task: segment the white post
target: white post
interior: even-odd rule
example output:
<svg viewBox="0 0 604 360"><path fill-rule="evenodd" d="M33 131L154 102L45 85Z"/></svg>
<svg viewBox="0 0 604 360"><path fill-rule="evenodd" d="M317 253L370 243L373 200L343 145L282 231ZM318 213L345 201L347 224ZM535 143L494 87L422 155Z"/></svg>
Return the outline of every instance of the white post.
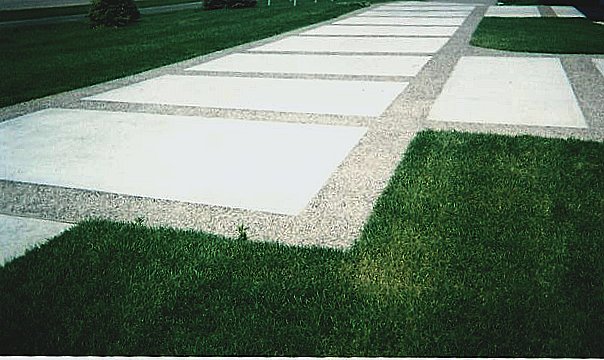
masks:
<svg viewBox="0 0 604 360"><path fill-rule="evenodd" d="M267 6L270 6L271 4L271 0L268 0Z"/></svg>
<svg viewBox="0 0 604 360"><path fill-rule="evenodd" d="M297 0L293 0L293 5L296 6L297 2Z"/></svg>

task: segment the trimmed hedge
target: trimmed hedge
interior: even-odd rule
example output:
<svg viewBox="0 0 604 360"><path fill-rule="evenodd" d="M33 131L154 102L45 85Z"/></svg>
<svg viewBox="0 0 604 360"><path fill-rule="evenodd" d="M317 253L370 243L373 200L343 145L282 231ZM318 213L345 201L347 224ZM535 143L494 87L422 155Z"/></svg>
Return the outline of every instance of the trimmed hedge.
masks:
<svg viewBox="0 0 604 360"><path fill-rule="evenodd" d="M91 22L91 27L99 27L103 26L110 27L122 27L140 19L140 13L134 0L92 0L90 10L88 16Z"/></svg>
<svg viewBox="0 0 604 360"><path fill-rule="evenodd" d="M203 0L203 6L204 10L211 10L229 8L242 8L257 7L257 0Z"/></svg>

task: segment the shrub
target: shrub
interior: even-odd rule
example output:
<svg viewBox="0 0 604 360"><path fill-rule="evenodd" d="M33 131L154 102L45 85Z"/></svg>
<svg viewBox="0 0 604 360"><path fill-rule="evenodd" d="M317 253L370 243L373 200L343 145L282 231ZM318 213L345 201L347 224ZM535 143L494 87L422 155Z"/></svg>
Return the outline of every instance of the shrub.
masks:
<svg viewBox="0 0 604 360"><path fill-rule="evenodd" d="M106 26L109 27L117 27L124 26L137 20L140 18L140 13L137 6L133 0L92 0L90 10L88 16L90 19L92 27Z"/></svg>
<svg viewBox="0 0 604 360"><path fill-rule="evenodd" d="M227 0L227 7L230 8L241 8L256 7L257 5L257 0Z"/></svg>
<svg viewBox="0 0 604 360"><path fill-rule="evenodd" d="M257 6L257 0L203 0L203 8L206 10L211 10L227 8L244 8L253 7Z"/></svg>

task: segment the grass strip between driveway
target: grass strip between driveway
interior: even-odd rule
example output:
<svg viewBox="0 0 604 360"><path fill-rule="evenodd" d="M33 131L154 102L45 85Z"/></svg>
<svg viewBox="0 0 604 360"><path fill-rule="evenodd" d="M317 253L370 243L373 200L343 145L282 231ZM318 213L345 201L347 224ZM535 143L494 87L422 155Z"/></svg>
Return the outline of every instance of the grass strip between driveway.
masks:
<svg viewBox="0 0 604 360"><path fill-rule="evenodd" d="M139 23L123 28L90 29L87 22L79 22L0 29L0 108L17 103L122 77L264 38L336 17L366 5L359 3L341 3L324 0L316 3L310 0L302 1L295 7L287 0L276 0L268 8L264 2L256 8L246 9L206 11L198 10L185 10L163 14L145 15Z"/></svg>
<svg viewBox="0 0 604 360"><path fill-rule="evenodd" d="M604 25L595 23L587 19L565 18L516 18L484 17L473 34L470 44L476 46L495 49L519 52L574 54L604 54Z"/></svg>
<svg viewBox="0 0 604 360"><path fill-rule="evenodd" d="M425 131L414 139L375 209L357 243L347 251L296 247L223 238L209 234L103 221L86 221L0 269L0 354L188 355L347 356L426 356L604 357L604 181L604 144L569 140Z"/></svg>

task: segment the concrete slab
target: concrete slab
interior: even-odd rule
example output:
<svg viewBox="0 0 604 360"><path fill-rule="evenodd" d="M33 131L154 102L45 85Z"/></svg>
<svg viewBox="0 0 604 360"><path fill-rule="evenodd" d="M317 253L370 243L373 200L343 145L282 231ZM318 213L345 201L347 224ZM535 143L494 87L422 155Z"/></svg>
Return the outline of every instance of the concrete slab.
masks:
<svg viewBox="0 0 604 360"><path fill-rule="evenodd" d="M537 6L490 6L487 11L485 15L487 17L539 17L541 16Z"/></svg>
<svg viewBox="0 0 604 360"><path fill-rule="evenodd" d="M399 38L393 37L389 38L379 37L344 37L330 36L320 37L298 36L292 36L264 45L249 50L252 51L260 52L264 51L291 52L310 52L361 53L419 53L432 54L437 52L450 38ZM391 18L378 18L381 19L393 19Z"/></svg>
<svg viewBox="0 0 604 360"><path fill-rule="evenodd" d="M593 61L597 68L602 74L604 77L604 58L599 58L601 59L593 59Z"/></svg>
<svg viewBox="0 0 604 360"><path fill-rule="evenodd" d="M587 128L584 118L559 59L553 58L468 57L462 57L446 83L441 94L433 106L429 116L429 120L481 123Z"/></svg>
<svg viewBox="0 0 604 360"><path fill-rule="evenodd" d="M465 18L435 18L423 17L419 18L409 17L399 17L395 18L391 17L376 17L356 16L337 21L332 24L337 25L387 25L410 26L459 26L464 22Z"/></svg>
<svg viewBox="0 0 604 360"><path fill-rule="evenodd" d="M573 6L551 6L552 9L555 13L557 17L572 17L585 18L585 15Z"/></svg>
<svg viewBox="0 0 604 360"><path fill-rule="evenodd" d="M451 37L459 27L453 26L401 26L359 25L326 25L303 32L301 35L315 35L350 36L432 36Z"/></svg>
<svg viewBox="0 0 604 360"><path fill-rule="evenodd" d="M366 128L307 124L282 123L150 114L58 109L50 109L34 113L0 124L0 178L24 182L103 191L108 192L294 215L302 211L332 173L366 132Z"/></svg>
<svg viewBox="0 0 604 360"><path fill-rule="evenodd" d="M43 243L61 233L72 225L56 222L44 220L19 217L11 216L0 214L0 266L4 265L15 258L24 255L27 250Z"/></svg>
<svg viewBox="0 0 604 360"><path fill-rule="evenodd" d="M343 115L379 116L405 88L408 84L403 82L293 79L206 76L186 76L166 75L87 98L91 100L188 106L234 109Z"/></svg>
<svg viewBox="0 0 604 360"><path fill-rule="evenodd" d="M211 71L273 73L318 74L353 75L388 76L415 76L431 57L427 56L403 56L385 55L373 56L351 55L290 54L238 53L230 55L192 67L186 70Z"/></svg>
<svg viewBox="0 0 604 360"><path fill-rule="evenodd" d="M417 11L438 10L442 11L445 10L455 11L466 10L470 11L476 8L475 6L467 5L457 5L453 4L447 5L441 4L437 4L429 3L431 4L417 5L398 5L400 6L392 5L384 5L373 8L373 10L388 10L386 11L395 10L399 10L406 11L413 10Z"/></svg>
<svg viewBox="0 0 604 360"><path fill-rule="evenodd" d="M469 4L456 3L446 2L435 2L429 1L431 2L421 1L400 1L396 2L387 3L381 6L402 7L406 7L413 6L411 7L433 6L469 6Z"/></svg>
<svg viewBox="0 0 604 360"><path fill-rule="evenodd" d="M472 11L368 11L358 15L358 16L363 17L423 17L466 17L470 15Z"/></svg>

